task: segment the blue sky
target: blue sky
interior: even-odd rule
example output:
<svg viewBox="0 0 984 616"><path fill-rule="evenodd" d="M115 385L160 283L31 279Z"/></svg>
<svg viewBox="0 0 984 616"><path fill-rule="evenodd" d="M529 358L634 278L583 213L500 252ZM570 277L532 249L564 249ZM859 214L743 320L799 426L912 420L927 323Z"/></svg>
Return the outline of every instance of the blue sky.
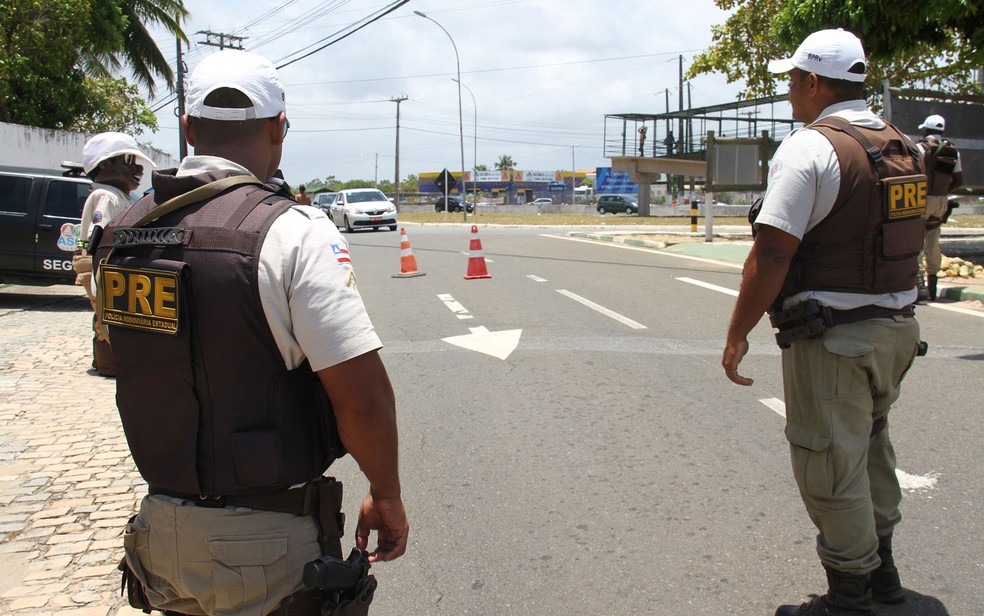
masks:
<svg viewBox="0 0 984 616"><path fill-rule="evenodd" d="M654 3L631 0L414 0L347 39L282 69L291 126L281 166L292 185L332 175L340 179L394 179L396 97L408 97L400 106L400 176L461 167L455 52L447 35L433 23L412 13L421 10L451 33L460 57L466 169L471 169L477 148L477 163L491 166L506 153L524 170L588 169L609 164L603 153L604 114L665 112L667 88L672 111L678 102L678 56L683 56L684 66L711 42L711 27L727 17L711 0L663 0ZM211 0L187 0L192 19L184 28L193 42L185 58L190 69L215 48L199 44L207 38L198 30L244 35L243 48L265 55L275 64L386 5L385 0ZM727 84L723 75L708 75L692 80L690 94L693 107L733 101L741 85ZM177 121L171 104L159 111L160 132L140 139L177 156ZM175 56L175 42L162 35L157 43L170 58ZM157 104L166 102L168 95L162 88Z"/></svg>

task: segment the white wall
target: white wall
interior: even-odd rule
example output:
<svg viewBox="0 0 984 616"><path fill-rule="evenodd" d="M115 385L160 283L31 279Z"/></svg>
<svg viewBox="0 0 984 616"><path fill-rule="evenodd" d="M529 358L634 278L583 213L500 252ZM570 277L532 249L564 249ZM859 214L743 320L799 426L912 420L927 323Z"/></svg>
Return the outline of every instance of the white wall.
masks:
<svg viewBox="0 0 984 616"><path fill-rule="evenodd" d="M0 165L60 170L62 162L67 161L81 163L82 151L85 142L91 135L67 131L39 128L0 122ZM172 156L148 145L143 144L136 138L141 148L156 165L158 169L174 167L179 163ZM150 170L146 168L138 191L142 192L150 187Z"/></svg>

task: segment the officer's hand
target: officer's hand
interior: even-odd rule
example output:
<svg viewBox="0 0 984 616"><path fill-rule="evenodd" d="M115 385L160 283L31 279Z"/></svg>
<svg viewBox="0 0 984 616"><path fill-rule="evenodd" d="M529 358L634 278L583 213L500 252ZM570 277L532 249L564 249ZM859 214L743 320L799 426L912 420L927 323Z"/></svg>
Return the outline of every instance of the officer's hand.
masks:
<svg viewBox="0 0 984 616"><path fill-rule="evenodd" d="M740 385L749 386L753 384L753 379L741 376L737 373L738 366L743 358L746 354L749 348L748 341L744 339L733 341L729 339L726 343L722 359L722 365L728 378L733 382Z"/></svg>
<svg viewBox="0 0 984 616"><path fill-rule="evenodd" d="M377 530L377 548L369 554L369 562L387 561L394 560L405 553L408 539L409 525L401 498L374 498L370 492L365 498L361 506L356 531L356 546L362 550L368 550L370 531Z"/></svg>

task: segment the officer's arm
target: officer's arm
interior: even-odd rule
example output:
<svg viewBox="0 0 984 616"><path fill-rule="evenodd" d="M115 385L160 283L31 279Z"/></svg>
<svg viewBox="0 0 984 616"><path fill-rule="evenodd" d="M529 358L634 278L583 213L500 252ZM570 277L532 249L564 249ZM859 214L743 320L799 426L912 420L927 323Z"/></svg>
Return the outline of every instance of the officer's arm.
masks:
<svg viewBox="0 0 984 616"><path fill-rule="evenodd" d="M947 191L952 192L959 188L963 185L963 179L962 172L956 172L951 175L950 185Z"/></svg>
<svg viewBox="0 0 984 616"><path fill-rule="evenodd" d="M341 440L360 467L370 484L370 493L363 502L356 531L357 546L366 550L370 530L378 530L378 546L370 556L370 561L391 560L403 554L406 549L409 528L402 501L398 464L398 437L394 393L384 366L376 350L337 365L318 371L318 375L331 400Z"/></svg>
<svg viewBox="0 0 984 616"><path fill-rule="evenodd" d="M740 290L729 328L722 363L727 376L732 381L741 385L751 385L753 380L738 374L737 368L748 349L747 336L769 308L779 294L800 240L794 236L769 225L760 225L752 248L745 262Z"/></svg>

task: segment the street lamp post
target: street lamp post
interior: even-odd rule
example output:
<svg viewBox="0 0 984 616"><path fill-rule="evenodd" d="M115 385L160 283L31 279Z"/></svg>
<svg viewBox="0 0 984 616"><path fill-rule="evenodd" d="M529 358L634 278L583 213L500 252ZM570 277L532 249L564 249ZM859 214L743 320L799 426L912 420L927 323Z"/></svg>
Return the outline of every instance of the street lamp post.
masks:
<svg viewBox="0 0 984 616"><path fill-rule="evenodd" d="M473 147L474 147L473 158L473 208L477 208L477 103L473 93L468 87L459 81L459 86L463 86L473 100L474 118Z"/></svg>
<svg viewBox="0 0 984 616"><path fill-rule="evenodd" d="M451 42L455 53L456 61L458 92L459 128L460 151L461 163L461 186L465 187L465 167L463 125L462 99L461 92L460 69L460 60L457 48L453 38L449 32L438 22L421 11L414 10L415 14L434 23L445 33ZM467 223L467 207L463 208L464 219Z"/></svg>
<svg viewBox="0 0 984 616"><path fill-rule="evenodd" d="M576 176L575 153L575 148L577 147L577 143L571 146L572 154L572 205L576 205L576 193L575 189L576 183Z"/></svg>

